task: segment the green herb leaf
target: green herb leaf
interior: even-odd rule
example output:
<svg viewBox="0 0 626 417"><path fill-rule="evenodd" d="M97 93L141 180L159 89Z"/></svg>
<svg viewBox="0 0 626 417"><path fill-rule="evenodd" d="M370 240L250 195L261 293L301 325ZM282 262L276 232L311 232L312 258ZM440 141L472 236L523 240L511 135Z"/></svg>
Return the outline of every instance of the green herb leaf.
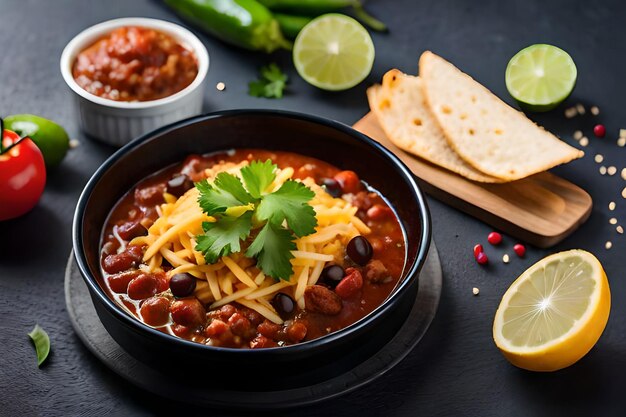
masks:
<svg viewBox="0 0 626 417"><path fill-rule="evenodd" d="M222 172L217 175L214 182L217 187L228 192L239 201L244 205L250 203L254 200L252 196L246 191L243 185L238 177L234 175L228 173Z"/></svg>
<svg viewBox="0 0 626 417"><path fill-rule="evenodd" d="M293 273L293 269L290 260L294 257L291 251L296 249L292 233L288 230L271 222L267 222L247 250L246 257L257 257L257 265L265 274L277 279L281 279L288 280Z"/></svg>
<svg viewBox="0 0 626 417"><path fill-rule="evenodd" d="M254 161L240 170L243 183L237 176L221 172L211 184L206 180L195 184L200 194L198 202L204 212L216 218L215 222L203 222L203 234L196 236L196 245L195 249L203 253L207 263L215 263L223 256L242 251L241 242L247 240L252 232L253 227L260 230L246 252L246 256L257 258L257 266L266 274L276 278L289 279L293 272L290 261L293 257L291 251L296 249L294 239L314 232L317 222L314 209L308 202L316 195L313 191L300 182L288 180L276 192L265 194L267 187L275 180L277 166L269 160L264 162ZM287 228L282 224L287 221Z"/></svg>
<svg viewBox="0 0 626 417"><path fill-rule="evenodd" d="M207 222L203 223L204 234L196 236L196 240L197 244L195 250L202 252L208 264L209 263L215 263L223 256L227 256L234 252L238 252L241 250L240 241L246 240L250 233L252 226L251 220L252 216L252 212L247 212L238 217L230 217L226 216L220 217L215 223Z"/></svg>
<svg viewBox="0 0 626 417"><path fill-rule="evenodd" d="M230 191L233 191L237 194L240 190L233 189L229 190L218 187L217 178L214 185L210 184L205 180L199 182L195 184L200 193L198 200L200 206L206 214L211 215L224 212L227 208L244 205L248 202L241 201ZM232 183L232 180L224 177L224 176L232 174L220 173L218 176L222 175L222 183Z"/></svg>
<svg viewBox="0 0 626 417"><path fill-rule="evenodd" d="M241 170L241 174L247 189L252 196L257 199L261 197L261 193L273 182L276 176L275 171L278 167L268 159L264 162L256 161L252 161L249 165L242 168Z"/></svg>
<svg viewBox="0 0 626 417"><path fill-rule="evenodd" d="M260 69L260 78L249 83L249 89L248 94L255 97L276 98L282 98L288 79L287 75L283 73L276 63L272 63Z"/></svg>
<svg viewBox="0 0 626 417"><path fill-rule="evenodd" d="M34 343L36 349L38 364L39 368L41 366L48 356L50 351L50 341L48 336L46 332L37 324L36 324L32 331L28 334Z"/></svg>
<svg viewBox="0 0 626 417"><path fill-rule="evenodd" d="M296 236L300 237L305 236L314 232L317 222L314 209L308 203L315 195L313 191L300 182L288 180L276 192L266 195L260 203L257 209L257 218L261 220L268 220L273 223L279 225L286 219L290 228Z"/></svg>

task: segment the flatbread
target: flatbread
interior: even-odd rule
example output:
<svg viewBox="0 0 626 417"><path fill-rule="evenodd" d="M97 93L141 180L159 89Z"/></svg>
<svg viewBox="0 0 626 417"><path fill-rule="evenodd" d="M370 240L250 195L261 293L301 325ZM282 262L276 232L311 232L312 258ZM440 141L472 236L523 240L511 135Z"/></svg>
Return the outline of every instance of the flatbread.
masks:
<svg viewBox="0 0 626 417"><path fill-rule="evenodd" d="M502 180L482 173L468 164L455 153L448 143L436 121L425 104L422 89L422 80L418 77L407 75L398 70L394 69L387 72L383 79L383 84L370 87L367 92L370 107L388 138L398 147L410 153L471 180L482 182L501 182Z"/></svg>
<svg viewBox="0 0 626 417"><path fill-rule="evenodd" d="M534 123L523 114L505 103L487 89L444 59L426 50L422 55L419 62L419 69L426 101L450 145L465 161L479 170L489 175L510 181L520 179L581 157L583 152L567 144Z"/></svg>

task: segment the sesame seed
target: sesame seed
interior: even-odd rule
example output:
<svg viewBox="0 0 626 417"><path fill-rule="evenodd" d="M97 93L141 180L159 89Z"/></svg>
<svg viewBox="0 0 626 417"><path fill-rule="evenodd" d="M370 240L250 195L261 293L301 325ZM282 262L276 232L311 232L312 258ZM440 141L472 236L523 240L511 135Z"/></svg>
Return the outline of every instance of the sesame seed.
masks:
<svg viewBox="0 0 626 417"><path fill-rule="evenodd" d="M576 106L576 110L578 114L583 115L585 114L585 109L584 105L580 104L577 104Z"/></svg>
<svg viewBox="0 0 626 417"><path fill-rule="evenodd" d="M612 242L611 241L607 241L605 244L605 248L608 250L611 249L612 245Z"/></svg>
<svg viewBox="0 0 626 417"><path fill-rule="evenodd" d="M592 115L596 116L599 115L600 111L600 109L596 106L592 106L590 110L592 114Z"/></svg>
<svg viewBox="0 0 626 417"><path fill-rule="evenodd" d="M616 207L616 203L613 201L611 201L608 206L608 207L610 211L614 211Z"/></svg>
<svg viewBox="0 0 626 417"><path fill-rule="evenodd" d="M603 162L604 158L603 155L599 154L596 154L594 158L594 159L596 163L600 163Z"/></svg>
<svg viewBox="0 0 626 417"><path fill-rule="evenodd" d="M621 194L624 199L626 199L626 186L622 191L622 193Z"/></svg>
<svg viewBox="0 0 626 417"><path fill-rule="evenodd" d="M73 149L79 146L81 142L76 139L71 139L69 142L69 146L72 150Z"/></svg>
<svg viewBox="0 0 626 417"><path fill-rule="evenodd" d="M573 137L576 140L580 140L583 136L583 135L582 131L578 130L574 132Z"/></svg>
<svg viewBox="0 0 626 417"><path fill-rule="evenodd" d="M502 258L503 263L508 264L510 259L510 258L508 254L504 254Z"/></svg>
<svg viewBox="0 0 626 417"><path fill-rule="evenodd" d="M626 137L621 137L617 140L617 144L619 147L623 147L626 146Z"/></svg>
<svg viewBox="0 0 626 417"><path fill-rule="evenodd" d="M605 175L607 171L607 168L605 166L601 166L599 169L599 171L601 175Z"/></svg>
<svg viewBox="0 0 626 417"><path fill-rule="evenodd" d="M626 138L626 129L620 129L619 133L619 137L622 138Z"/></svg>
<svg viewBox="0 0 626 417"><path fill-rule="evenodd" d="M613 217L614 218L610 218L609 221L609 223L612 225L616 225L617 223L617 219Z"/></svg>
<svg viewBox="0 0 626 417"><path fill-rule="evenodd" d="M222 91L224 90L226 86L225 87L225 83L221 82L219 82L216 84L216 88L218 91Z"/></svg>
<svg viewBox="0 0 626 417"><path fill-rule="evenodd" d="M617 170L618 169L614 166L609 166L607 169L607 171L608 175L612 176L616 174Z"/></svg>
<svg viewBox="0 0 626 417"><path fill-rule="evenodd" d="M626 180L626 168L623 168L621 171L621 175L622 179Z"/></svg>
<svg viewBox="0 0 626 417"><path fill-rule="evenodd" d="M564 115L565 113L565 117L569 119L574 117L577 115L577 111L575 107L572 107L565 109Z"/></svg>
<svg viewBox="0 0 626 417"><path fill-rule="evenodd" d="M475 287L473 287L472 291L475 296L479 294L480 291L479 288Z"/></svg>
<svg viewBox="0 0 626 417"><path fill-rule="evenodd" d="M624 233L624 229L623 228L621 225L617 225L619 226L616 226L616 232L620 234L623 234Z"/></svg>
<svg viewBox="0 0 626 417"><path fill-rule="evenodd" d="M580 139L579 143L581 146L586 147L589 143L589 139L585 136L584 136Z"/></svg>

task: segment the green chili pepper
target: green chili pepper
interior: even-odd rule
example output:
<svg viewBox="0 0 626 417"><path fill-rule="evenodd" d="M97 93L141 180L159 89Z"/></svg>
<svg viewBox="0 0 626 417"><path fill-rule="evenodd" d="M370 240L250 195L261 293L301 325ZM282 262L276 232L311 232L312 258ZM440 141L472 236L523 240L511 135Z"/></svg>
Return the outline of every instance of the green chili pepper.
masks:
<svg viewBox="0 0 626 417"><path fill-rule="evenodd" d="M365 11L360 0L257 0L272 11L288 13L298 15L304 15L316 17L322 14L335 12L348 7L352 8L355 17L367 26L376 31L383 32L387 30L387 26L384 23L370 15Z"/></svg>
<svg viewBox="0 0 626 417"><path fill-rule="evenodd" d="M233 45L253 50L260 50L268 53L280 48L291 49L292 44L284 38L277 21L266 7L255 0L164 0L168 5L182 16L218 38Z"/></svg>
<svg viewBox="0 0 626 417"><path fill-rule="evenodd" d="M346 7L353 6L358 0L257 0L261 3L273 11L280 11L298 14L315 16L326 13L334 12Z"/></svg>
<svg viewBox="0 0 626 417"><path fill-rule="evenodd" d="M279 13L274 13L274 17L278 22L282 32L287 38L291 39L295 39L304 26L306 26L314 18L307 16L298 16L290 15Z"/></svg>

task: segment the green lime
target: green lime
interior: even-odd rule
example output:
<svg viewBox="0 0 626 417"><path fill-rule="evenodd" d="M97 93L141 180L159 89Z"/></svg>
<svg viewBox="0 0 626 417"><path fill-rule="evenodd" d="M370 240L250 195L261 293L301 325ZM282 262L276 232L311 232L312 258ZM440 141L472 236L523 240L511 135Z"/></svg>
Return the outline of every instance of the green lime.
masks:
<svg viewBox="0 0 626 417"><path fill-rule="evenodd" d="M14 131L22 136L29 136L42 152L46 166L50 167L58 165L63 159L69 148L69 137L64 128L52 121L38 116L27 114L7 116L4 120L5 128Z"/></svg>
<svg viewBox="0 0 626 417"><path fill-rule="evenodd" d="M333 91L344 90L355 86L365 79L371 70L375 55L375 50L371 37L365 28L353 18L340 14L326 14L311 21L300 31L295 41L293 52L293 59L296 69L302 78L309 83L319 88Z"/></svg>
<svg viewBox="0 0 626 417"><path fill-rule="evenodd" d="M577 76L577 70L573 60L568 53L557 47L545 44L536 44L525 48L518 52L509 62L506 69L505 80L508 91L520 104L526 111L541 112L553 109L568 97L574 88Z"/></svg>

